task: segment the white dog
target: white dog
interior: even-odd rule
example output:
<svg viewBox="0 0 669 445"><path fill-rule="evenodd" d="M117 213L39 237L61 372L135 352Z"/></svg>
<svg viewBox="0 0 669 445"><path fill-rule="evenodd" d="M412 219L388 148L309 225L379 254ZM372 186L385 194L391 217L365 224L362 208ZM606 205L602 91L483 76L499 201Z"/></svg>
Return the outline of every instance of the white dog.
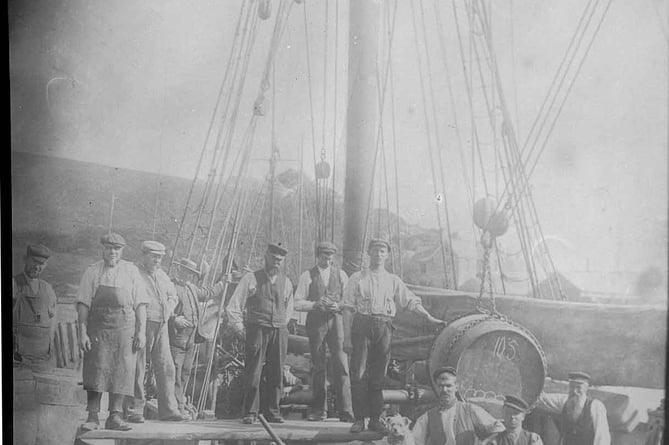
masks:
<svg viewBox="0 0 669 445"><path fill-rule="evenodd" d="M382 441L378 442L379 444L398 445L414 445L414 439L409 426L411 422L409 418L404 417L400 414L393 415L395 416L387 417L385 420L389 430L389 433Z"/></svg>

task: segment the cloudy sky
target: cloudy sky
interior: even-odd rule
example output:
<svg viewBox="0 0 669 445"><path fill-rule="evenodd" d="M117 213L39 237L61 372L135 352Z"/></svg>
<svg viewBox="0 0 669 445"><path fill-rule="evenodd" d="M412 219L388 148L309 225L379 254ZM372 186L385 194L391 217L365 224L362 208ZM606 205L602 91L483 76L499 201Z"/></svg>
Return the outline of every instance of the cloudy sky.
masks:
<svg viewBox="0 0 669 445"><path fill-rule="evenodd" d="M194 173L229 56L241 0L183 0L145 1L38 0L9 2L12 127L12 149L191 178ZM639 269L666 262L667 190L667 0L613 1L532 177L532 189L543 230L561 268L579 269L587 263L598 270ZM438 122L446 181L445 188L455 231L471 233L470 201L486 196L480 180L472 179L469 113L452 3L440 2L444 49L450 69L447 76L439 42L434 0L399 0L392 53L399 194L402 217L432 228L436 221L420 81L429 57L436 114L428 107L429 118ZM337 151L336 167L343 169L347 61L348 1L306 0L307 29L305 38L305 5L293 3L286 29L275 55L275 102L276 144L284 161L280 168L296 167L300 143L304 140L307 175L313 167L313 139L319 153L324 139L328 160ZM585 6L581 0L504 0L492 2L491 19L496 53L504 91L519 139L525 139ZM240 108L238 128L243 129L249 120L262 75L275 15L260 23ZM267 157L271 146L271 113L259 122L254 146L255 158ZM503 187L499 170L487 171L493 194ZM420 33L414 33L413 16L427 34L427 53ZM259 176L266 174L266 163L255 160L252 169ZM385 112L384 138L390 148L389 111ZM307 69L312 71L313 133ZM457 116L452 116L448 82L450 76ZM454 128L461 129L462 153ZM421 25L420 5L424 7L425 25ZM271 0L274 15L280 2ZM598 2L601 12L607 1ZM464 13L459 1L455 10Z"/></svg>

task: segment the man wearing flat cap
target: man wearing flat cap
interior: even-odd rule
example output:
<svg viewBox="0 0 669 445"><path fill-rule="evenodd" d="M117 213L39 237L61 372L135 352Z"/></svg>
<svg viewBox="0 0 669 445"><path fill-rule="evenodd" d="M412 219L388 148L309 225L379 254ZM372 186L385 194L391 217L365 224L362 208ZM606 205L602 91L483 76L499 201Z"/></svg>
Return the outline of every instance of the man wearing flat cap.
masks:
<svg viewBox="0 0 669 445"><path fill-rule="evenodd" d="M24 258L24 270L13 277L13 306L12 315L14 339L14 358L31 367L43 367L50 368L54 367L54 351L53 340L57 323L56 316L56 309L57 301L55 293L51 285L40 277L47 265L51 253L48 248L39 244L28 246Z"/></svg>
<svg viewBox="0 0 669 445"><path fill-rule="evenodd" d="M506 430L496 435L490 442L491 445L543 445L543 442L538 434L523 429L522 425L526 415L530 409L529 405L522 398L510 395L506 395L503 406L504 420L504 425Z"/></svg>
<svg viewBox="0 0 669 445"><path fill-rule="evenodd" d="M355 421L351 428L351 432L361 432L365 427L365 418L370 417L368 429L387 434L388 430L380 418L383 410L383 384L390 357L390 345L392 333L392 320L396 313L398 307L414 312L424 317L431 323L440 324L445 322L434 317L425 310L420 299L410 291L400 277L385 270L385 263L390 251L390 244L384 239L372 239L368 244L369 269L356 272L351 276L345 287L342 301L340 305L344 310L345 350L352 350L351 359L351 386Z"/></svg>
<svg viewBox="0 0 669 445"><path fill-rule="evenodd" d="M416 445L475 445L497 433L504 432L504 425L479 406L471 403L459 401L457 396L458 386L456 370L452 367L447 366L436 369L432 375L435 387L438 391L439 405L429 410L418 418L412 430L413 437Z"/></svg>
<svg viewBox="0 0 669 445"><path fill-rule="evenodd" d="M264 259L265 263L264 268L245 275L240 281L226 309L230 327L240 336L245 336L245 371L246 389L243 405L243 423L251 424L256 422L258 414L263 414L268 422L283 423L279 408L283 379L283 367L287 350L288 329L287 324L293 309L293 290L291 280L280 270L288 250L276 244L269 244ZM243 319L244 308L247 313Z"/></svg>
<svg viewBox="0 0 669 445"><path fill-rule="evenodd" d="M165 247L162 243L150 240L142 243L142 259L138 267L141 276L144 282L148 299L146 329L146 345L138 351L134 398L129 399L128 415L127 420L133 423L144 423L144 418L143 414L146 401L145 382L147 359L150 359L150 365L156 380L157 395L159 416L160 420L176 421L189 420L191 416L186 416L180 413L175 393L175 368L170 349L167 323L177 303L178 299L175 287L168 276L161 268L161 263L166 251Z"/></svg>
<svg viewBox="0 0 669 445"><path fill-rule="evenodd" d="M105 424L106 429L127 430L131 428L121 419L124 396L132 396L134 392L137 351L143 349L146 338L146 311L147 297L144 281L135 264L121 259L123 249L126 244L122 236L115 233L108 233L101 238L103 260L89 266L84 273L78 290L77 305L80 333L80 347L84 350L83 371L83 384L88 396L88 418L82 429L89 430L99 428L99 419L100 403L103 391L109 393L109 415Z"/></svg>
<svg viewBox="0 0 669 445"><path fill-rule="evenodd" d="M351 388L347 355L343 349L344 334L342 312L339 304L342 298L344 287L348 280L346 273L332 264L337 248L333 243L325 241L317 244L315 251L316 265L300 276L294 299L295 311L308 311L305 326L310 345L313 397L307 419L311 421L325 420L327 416L326 383L326 345L330 352L334 374L332 382L336 392L340 422L354 422L351 395Z"/></svg>
<svg viewBox="0 0 669 445"><path fill-rule="evenodd" d="M200 307L199 303L214 299L216 306L220 305L225 287L224 282L218 282L211 288L197 285L203 273L199 269L195 262L186 257L174 262L174 275L172 280L175 286L178 302L168 323L168 328L171 352L175 368L175 393L179 411L183 414L187 414L185 407L185 387L188 381L192 367L195 350L195 343L201 343L197 340L200 317Z"/></svg>
<svg viewBox="0 0 669 445"><path fill-rule="evenodd" d="M610 445L611 441L606 408L602 402L587 396L591 378L587 373L579 371L569 373L569 394L550 394L542 393L537 401L536 408L550 414L560 415L558 427L560 431L562 445Z"/></svg>

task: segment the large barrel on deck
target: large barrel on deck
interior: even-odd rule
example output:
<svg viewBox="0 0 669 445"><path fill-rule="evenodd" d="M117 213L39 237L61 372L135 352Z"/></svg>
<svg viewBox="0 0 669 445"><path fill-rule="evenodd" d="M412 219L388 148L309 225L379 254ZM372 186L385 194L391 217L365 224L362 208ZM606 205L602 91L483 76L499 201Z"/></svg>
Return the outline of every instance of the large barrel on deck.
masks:
<svg viewBox="0 0 669 445"><path fill-rule="evenodd" d="M473 314L464 316L451 322L437 337L433 344L429 360L430 376L438 367L451 366L457 370L460 395L466 400L482 405L496 416L502 417L502 405L505 395L519 396L531 404L537 400L542 390L546 374L546 362L544 353L539 343L532 334L521 326L502 318L483 314Z"/></svg>
<svg viewBox="0 0 669 445"><path fill-rule="evenodd" d="M57 368L42 371L38 370L32 370L26 367L13 367L13 444L18 445L57 445L74 443L77 427L82 421L86 397L83 389L78 383L81 379L81 371Z"/></svg>

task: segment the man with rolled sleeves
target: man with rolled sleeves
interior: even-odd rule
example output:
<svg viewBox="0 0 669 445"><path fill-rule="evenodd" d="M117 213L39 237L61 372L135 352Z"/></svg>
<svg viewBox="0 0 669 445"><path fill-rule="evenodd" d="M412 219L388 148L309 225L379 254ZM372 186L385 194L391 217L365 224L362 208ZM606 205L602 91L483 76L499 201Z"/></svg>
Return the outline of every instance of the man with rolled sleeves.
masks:
<svg viewBox="0 0 669 445"><path fill-rule="evenodd" d="M177 303L178 299L175 287L168 276L161 268L162 259L166 252L165 247L162 243L150 240L142 243L142 260L138 267L140 275L144 282L148 302L146 320L146 346L138 351L134 398L129 399L129 413L127 420L134 423L140 423L144 422L143 414L146 401L146 397L144 383L147 358L150 358L150 362L156 381L159 416L160 420L176 421L189 420L190 416L182 415L179 411L175 393L175 368L170 349L167 323Z"/></svg>
<svg viewBox="0 0 669 445"><path fill-rule="evenodd" d="M490 445L544 445L541 437L537 434L523 429L522 425L526 415L530 409L529 405L522 398L510 395L506 395L503 407L505 431L498 434L490 441Z"/></svg>
<svg viewBox="0 0 669 445"><path fill-rule="evenodd" d="M288 251L279 245L269 243L264 259L265 263L264 268L248 274L241 279L226 309L230 327L240 336L245 336L245 370L246 390L243 405L243 423L252 424L256 422L258 414L263 414L268 422L283 423L279 408L283 382L283 367L287 350L287 340L288 336L287 323L293 308L293 290L291 280L282 273L280 268ZM246 307L246 318L242 320L242 314Z"/></svg>
<svg viewBox="0 0 669 445"><path fill-rule="evenodd" d="M475 404L458 400L458 379L456 369L449 366L445 366L436 369L432 374L439 399L438 405L426 412L417 419L412 431L413 438L416 445L475 445L490 438L495 434L503 432L505 428L501 421L497 420L484 409Z"/></svg>
<svg viewBox="0 0 669 445"><path fill-rule="evenodd" d="M383 401L382 390L391 351L392 321L398 306L409 310L423 316L430 322L437 324L445 324L442 320L436 319L425 310L420 299L409 290L400 277L385 270L385 263L390 251L390 244L386 240L373 239L369 242L368 251L370 262L369 269L354 273L350 278L344 290L344 296L340 306L344 309L345 349L352 350L351 359L351 381L355 421L351 428L351 432L355 433L363 431L365 427L365 418L370 417L368 429L385 434L389 431L380 418L383 410Z"/></svg>
<svg viewBox="0 0 669 445"><path fill-rule="evenodd" d="M171 352L175 367L175 392L179 411L183 414L187 415L185 408L185 391L193 363L198 326L200 319L200 310L199 303L213 299L220 305L225 287L224 282L218 282L211 288L199 286L195 284L203 274L198 268L195 262L187 258L182 259L173 263L176 265L173 280L178 298L178 302L168 323L168 328Z"/></svg>
<svg viewBox="0 0 669 445"><path fill-rule="evenodd" d="M606 408L601 401L588 397L587 393L590 385L591 378L586 372L576 371L568 374L569 382L569 391L568 395L560 394L551 394L541 393L536 405L537 408L549 413L560 415L559 427L562 445L610 445L611 441Z"/></svg>
<svg viewBox="0 0 669 445"><path fill-rule="evenodd" d="M307 311L306 330L309 339L312 370L312 384L313 398L307 419L311 421L325 420L327 416L326 383L326 345L329 350L335 374L332 382L336 390L340 421L352 423L354 419L352 414L351 389L347 354L343 350L344 334L342 312L339 304L342 298L344 287L348 280L346 273L332 264L333 257L337 250L336 246L332 243L325 241L317 244L315 251L317 264L300 276L294 299L295 311Z"/></svg>
<svg viewBox="0 0 669 445"><path fill-rule="evenodd" d="M12 318L14 338L14 358L31 367L44 368L53 368L55 359L53 340L57 323L56 316L56 309L57 301L55 293L51 285L40 277L47 265L51 252L47 247L40 244L27 246L23 271L13 277L13 303Z"/></svg>
<svg viewBox="0 0 669 445"><path fill-rule="evenodd" d="M106 421L105 429L127 430L131 429L121 418L124 396L133 396L137 351L144 347L147 297L144 282L136 266L130 262L121 259L125 241L121 235L114 233L108 233L101 238L103 260L90 265L84 273L78 290L77 305L80 334L80 347L84 350L83 371L83 386L87 392L88 402L87 406L88 418L82 429L87 430L99 428L99 415L102 392L109 392L109 416Z"/></svg>

